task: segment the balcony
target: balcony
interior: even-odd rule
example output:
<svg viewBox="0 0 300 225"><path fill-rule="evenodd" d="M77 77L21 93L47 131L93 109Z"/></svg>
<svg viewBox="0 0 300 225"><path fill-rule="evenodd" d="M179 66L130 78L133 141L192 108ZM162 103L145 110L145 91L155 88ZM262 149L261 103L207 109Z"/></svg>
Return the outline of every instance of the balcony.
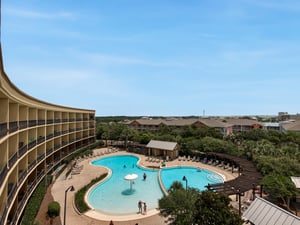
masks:
<svg viewBox="0 0 300 225"><path fill-rule="evenodd" d="M45 137L43 136L39 136L37 142L37 144L39 144L45 141Z"/></svg>
<svg viewBox="0 0 300 225"><path fill-rule="evenodd" d="M45 119L39 119L38 121L38 125L44 125L45 123Z"/></svg>
<svg viewBox="0 0 300 225"><path fill-rule="evenodd" d="M8 172L7 166L6 165L1 169L0 174L0 185L3 184L4 181Z"/></svg>
<svg viewBox="0 0 300 225"><path fill-rule="evenodd" d="M30 171L33 167L34 169L34 167L36 164L36 160L34 160L28 164L28 171Z"/></svg>
<svg viewBox="0 0 300 225"><path fill-rule="evenodd" d="M7 123L1 123L0 126L0 138L5 136L6 135L8 131L7 127Z"/></svg>
<svg viewBox="0 0 300 225"><path fill-rule="evenodd" d="M37 161L38 162L42 161L45 157L45 154L43 153L39 155L38 154Z"/></svg>
<svg viewBox="0 0 300 225"><path fill-rule="evenodd" d="M9 122L9 133L12 133L18 130L18 122L16 121L14 122Z"/></svg>
<svg viewBox="0 0 300 225"><path fill-rule="evenodd" d="M25 121L19 121L19 129L26 129L28 126L27 120Z"/></svg>
<svg viewBox="0 0 300 225"><path fill-rule="evenodd" d="M18 155L16 151L13 156L10 158L8 163L9 167L10 168L15 164L18 158Z"/></svg>
<svg viewBox="0 0 300 225"><path fill-rule="evenodd" d="M55 136L52 134L48 134L46 137L47 140L53 138Z"/></svg>
<svg viewBox="0 0 300 225"><path fill-rule="evenodd" d="M37 125L37 121L35 120L29 120L28 122L28 126L31 127L33 127Z"/></svg>
<svg viewBox="0 0 300 225"><path fill-rule="evenodd" d="M17 185L12 183L9 183L8 188L8 198L7 203L10 204L11 204L13 199L16 194L17 190Z"/></svg>
<svg viewBox="0 0 300 225"><path fill-rule="evenodd" d="M35 139L34 141L33 141L29 143L28 144L28 150L36 146L37 142Z"/></svg>
<svg viewBox="0 0 300 225"><path fill-rule="evenodd" d="M51 154L53 152L53 148L48 149L46 150L46 154L47 156Z"/></svg>
<svg viewBox="0 0 300 225"><path fill-rule="evenodd" d="M47 122L47 124L53 124L54 122L54 120L52 119L48 119Z"/></svg>
<svg viewBox="0 0 300 225"><path fill-rule="evenodd" d="M22 183L22 182L25 178L27 174L27 170L20 170L19 173L19 179L18 180L19 184Z"/></svg>
<svg viewBox="0 0 300 225"><path fill-rule="evenodd" d="M19 157L21 157L26 153L27 149L27 145L24 145L20 147L18 151Z"/></svg>
<svg viewBox="0 0 300 225"><path fill-rule="evenodd" d="M54 137L56 137L60 135L62 133L59 131L54 131Z"/></svg>
<svg viewBox="0 0 300 225"><path fill-rule="evenodd" d="M55 151L57 151L59 148L60 150L61 144L57 144L59 145L55 145L54 150Z"/></svg>
<svg viewBox="0 0 300 225"><path fill-rule="evenodd" d="M61 122L65 122L63 123L68 122L69 122L69 119L65 118L61 120L63 121Z"/></svg>
<svg viewBox="0 0 300 225"><path fill-rule="evenodd" d="M54 123L60 123L61 121L61 119L57 118L55 120L54 118Z"/></svg>

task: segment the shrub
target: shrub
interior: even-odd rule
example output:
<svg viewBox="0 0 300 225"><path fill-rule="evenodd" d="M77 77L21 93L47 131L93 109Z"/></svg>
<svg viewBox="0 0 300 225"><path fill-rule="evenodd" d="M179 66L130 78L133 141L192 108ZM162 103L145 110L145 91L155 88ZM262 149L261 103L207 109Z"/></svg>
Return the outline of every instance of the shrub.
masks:
<svg viewBox="0 0 300 225"><path fill-rule="evenodd" d="M33 222L37 214L42 201L46 191L45 182L48 186L51 183L52 177L53 176L47 175L40 183L35 190L29 200L28 203L25 208L23 216L22 215L21 225L29 225L36 224ZM46 178L47 182L45 180Z"/></svg>
<svg viewBox="0 0 300 225"><path fill-rule="evenodd" d="M51 219L52 218L59 216L60 210L60 206L58 202L54 201L53 201L49 203L48 206L48 211L47 213Z"/></svg>

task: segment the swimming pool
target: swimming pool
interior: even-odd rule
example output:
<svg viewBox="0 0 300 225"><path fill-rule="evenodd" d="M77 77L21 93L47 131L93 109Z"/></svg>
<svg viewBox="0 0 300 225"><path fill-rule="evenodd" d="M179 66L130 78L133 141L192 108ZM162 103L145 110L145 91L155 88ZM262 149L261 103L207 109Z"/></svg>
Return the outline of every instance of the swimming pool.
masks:
<svg viewBox="0 0 300 225"><path fill-rule="evenodd" d="M163 197L163 193L160 187L158 179L158 170L148 169L139 166L138 163L139 158L131 155L121 155L119 156L111 156L98 159L93 161L91 165L108 167L111 171L111 176L103 182L95 186L89 191L87 196L88 204L93 208L107 214L115 214L119 215L126 214L132 214L137 213L138 209L137 205L139 200L147 203L148 210L158 208L158 200ZM186 176L189 187L194 187L203 190L208 183L212 183L223 182L222 177L217 174L207 170L202 169L200 172L196 168L190 167L177 167L173 168L164 168L161 172L161 181L167 190L174 181L182 181L182 177ZM129 174L137 174L138 178L134 182L132 186L132 190L130 190L130 182L124 179L124 177ZM145 172L147 176L146 180L143 180L143 175Z"/></svg>
<svg viewBox="0 0 300 225"><path fill-rule="evenodd" d="M174 181L180 181L183 185L184 188L186 185L186 181L183 181L183 176L187 177L186 178L188 187L191 187L196 188L200 190L205 190L208 183L210 184L219 183L223 183L224 181L222 177L220 175L213 172L209 170L196 168L194 167L182 166L178 166L180 167L164 168L161 172L161 179L166 190L168 190Z"/></svg>

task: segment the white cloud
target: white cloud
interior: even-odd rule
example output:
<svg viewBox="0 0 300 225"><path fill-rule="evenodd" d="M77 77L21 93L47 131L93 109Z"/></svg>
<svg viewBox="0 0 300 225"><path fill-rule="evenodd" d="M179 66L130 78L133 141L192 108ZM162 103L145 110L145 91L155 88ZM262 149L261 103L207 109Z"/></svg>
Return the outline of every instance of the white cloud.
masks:
<svg viewBox="0 0 300 225"><path fill-rule="evenodd" d="M92 61L96 63L111 65L140 65L158 67L183 67L187 65L185 64L180 62L166 61L161 61L159 62L135 57L127 56L121 56L104 54L94 53L82 53L81 56L84 54L84 59L85 57L88 61Z"/></svg>
<svg viewBox="0 0 300 225"><path fill-rule="evenodd" d="M73 13L67 12L61 11L63 12L54 12L50 13L46 12L39 12L30 10L13 8L4 8L4 13L15 17L29 18L34 19L44 19L48 20L55 19L75 19L76 17Z"/></svg>

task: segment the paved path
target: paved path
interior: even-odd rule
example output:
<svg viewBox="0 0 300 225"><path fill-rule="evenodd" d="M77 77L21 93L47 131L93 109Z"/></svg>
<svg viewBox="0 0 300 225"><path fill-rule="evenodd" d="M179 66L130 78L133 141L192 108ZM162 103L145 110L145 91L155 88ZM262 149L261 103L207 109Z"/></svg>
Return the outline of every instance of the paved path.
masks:
<svg viewBox="0 0 300 225"><path fill-rule="evenodd" d="M59 202L62 208L61 213L61 220L63 225L64 205L65 190L72 185L78 190L87 184L93 179L107 172L106 168L97 167L90 164L91 161L97 158L109 155L113 155L130 154L138 156L141 160L140 165L147 167L157 167L161 164L157 162L149 162L146 156L131 153L124 151L120 151L104 154L103 153L108 151L108 148L94 149L94 157L78 160L77 165L79 173L73 175L71 174L66 179L66 172L68 168L57 178L52 187L51 192L54 200ZM69 191L67 194L66 224L79 225L108 225L110 220L114 220L114 225L135 225L136 223L146 225L163 225L167 224L164 218L160 216L157 210L151 210L145 215L136 214L123 216L107 215L101 214L98 212L91 210L84 215L77 213L73 206L74 192ZM227 180L234 179L238 174L233 174L229 171L224 169L197 162L189 161L180 161L177 159L166 163L167 167L182 165L186 165L204 168L211 170L220 174Z"/></svg>

